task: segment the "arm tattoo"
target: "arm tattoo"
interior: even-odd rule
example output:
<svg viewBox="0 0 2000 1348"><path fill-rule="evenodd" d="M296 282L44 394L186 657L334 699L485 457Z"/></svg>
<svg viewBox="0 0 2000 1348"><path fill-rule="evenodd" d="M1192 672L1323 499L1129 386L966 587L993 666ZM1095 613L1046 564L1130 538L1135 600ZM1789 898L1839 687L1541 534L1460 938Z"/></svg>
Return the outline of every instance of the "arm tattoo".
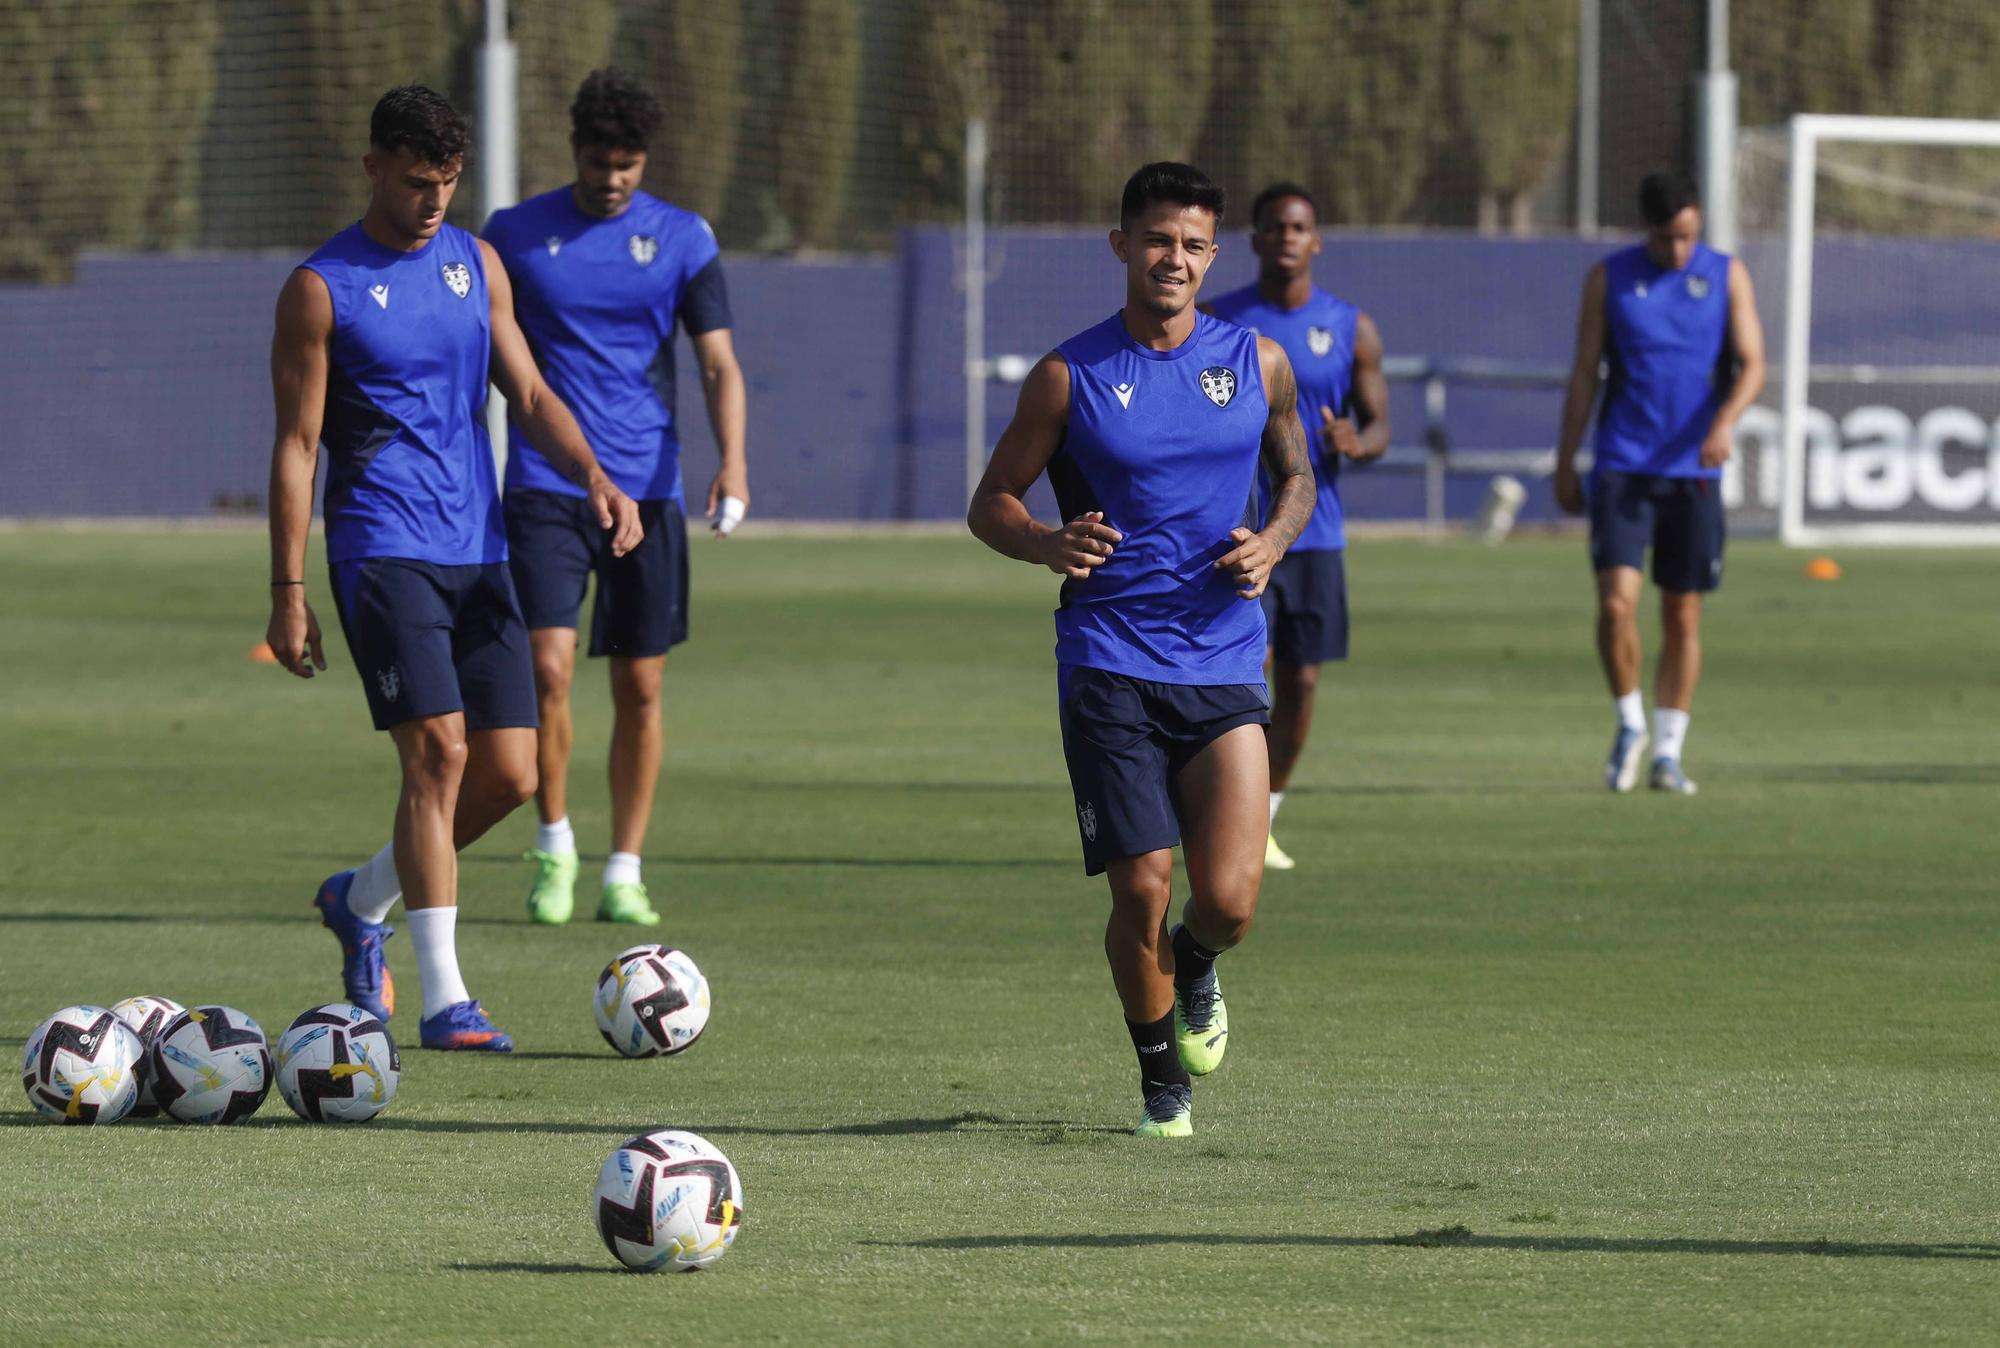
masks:
<svg viewBox="0 0 2000 1348"><path fill-rule="evenodd" d="M1271 384L1269 400L1272 410L1262 435L1261 452L1264 468L1274 488L1273 499L1264 533L1287 550L1301 533L1312 512L1317 492L1306 435L1298 417L1295 379L1287 361Z"/></svg>

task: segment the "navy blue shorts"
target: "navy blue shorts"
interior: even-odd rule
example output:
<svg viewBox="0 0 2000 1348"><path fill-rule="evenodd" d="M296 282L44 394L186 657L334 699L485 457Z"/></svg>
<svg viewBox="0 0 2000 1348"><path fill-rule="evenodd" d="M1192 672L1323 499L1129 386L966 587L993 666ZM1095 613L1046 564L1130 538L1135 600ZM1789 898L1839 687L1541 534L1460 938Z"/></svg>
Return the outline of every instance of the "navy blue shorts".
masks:
<svg viewBox="0 0 2000 1348"><path fill-rule="evenodd" d="M1265 684L1181 685L1148 681L1088 667L1060 666L1058 676L1062 737L1075 800L1086 874L1101 874L1108 861L1177 846L1181 835L1176 780L1181 770L1212 741L1241 725L1269 725L1269 697Z"/></svg>
<svg viewBox="0 0 2000 1348"><path fill-rule="evenodd" d="M1653 580L1660 589L1673 593L1708 592L1720 587L1725 543L1725 522L1719 480L1671 477L1605 471L1594 475L1590 492L1590 550L1593 569L1600 572L1617 566L1643 570L1646 548L1653 548Z"/></svg>
<svg viewBox="0 0 2000 1348"><path fill-rule="evenodd" d="M1343 550L1336 549L1289 551L1274 570L1261 600L1274 662L1289 665L1308 665L1347 659L1349 629Z"/></svg>
<svg viewBox="0 0 2000 1348"><path fill-rule="evenodd" d="M417 718L462 712L470 730L537 726L538 712L528 637L506 563L445 566L405 559L367 557L331 566L333 595L350 652L360 674L375 727L380 730Z"/></svg>
<svg viewBox="0 0 2000 1348"><path fill-rule="evenodd" d="M686 521L680 505L668 500L638 501L645 538L624 558L611 555L609 533L601 527L589 500L551 492L518 489L505 495L504 510L511 566L528 628L576 628L589 578L597 577L588 655L646 657L663 655L687 639L689 594Z"/></svg>

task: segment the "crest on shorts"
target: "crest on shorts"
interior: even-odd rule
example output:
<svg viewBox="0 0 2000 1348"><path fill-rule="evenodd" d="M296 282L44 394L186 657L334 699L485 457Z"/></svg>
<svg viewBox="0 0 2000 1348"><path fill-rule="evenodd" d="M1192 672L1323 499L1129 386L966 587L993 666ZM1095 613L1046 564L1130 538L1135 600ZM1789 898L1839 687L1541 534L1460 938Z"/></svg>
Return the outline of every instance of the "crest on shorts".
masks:
<svg viewBox="0 0 2000 1348"><path fill-rule="evenodd" d="M1233 398L1237 385L1237 377L1233 371L1224 367L1207 367L1200 372L1200 385L1204 394L1219 408L1226 407Z"/></svg>
<svg viewBox="0 0 2000 1348"><path fill-rule="evenodd" d="M1331 329L1314 326L1309 328L1307 342L1310 352L1316 357L1324 357L1331 351L1335 335Z"/></svg>
<svg viewBox="0 0 2000 1348"><path fill-rule="evenodd" d="M1086 801L1079 809L1080 824L1086 840L1094 842L1097 836L1097 817L1092 803Z"/></svg>
<svg viewBox="0 0 2000 1348"><path fill-rule="evenodd" d="M471 276L469 268L463 263L453 262L443 265L442 272L444 279L454 294L461 299L467 296L471 288Z"/></svg>
<svg viewBox="0 0 2000 1348"><path fill-rule="evenodd" d="M649 265L657 255L658 241L655 237L647 235L634 235L629 237L629 251L634 261L641 266Z"/></svg>
<svg viewBox="0 0 2000 1348"><path fill-rule="evenodd" d="M394 664L379 671L377 677L378 686L385 701L396 702L400 691L400 672Z"/></svg>
<svg viewBox="0 0 2000 1348"><path fill-rule="evenodd" d="M1705 299L1710 292L1710 281L1705 277L1691 274L1686 279L1686 287L1688 295L1693 299L1698 301Z"/></svg>

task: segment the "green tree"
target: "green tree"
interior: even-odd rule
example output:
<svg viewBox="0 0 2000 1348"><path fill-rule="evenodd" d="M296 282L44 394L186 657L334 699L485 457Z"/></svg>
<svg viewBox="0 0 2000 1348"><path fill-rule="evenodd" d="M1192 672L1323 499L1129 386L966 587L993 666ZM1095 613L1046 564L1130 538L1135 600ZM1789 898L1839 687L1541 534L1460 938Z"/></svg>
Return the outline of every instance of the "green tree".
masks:
<svg viewBox="0 0 2000 1348"><path fill-rule="evenodd" d="M649 157L647 189L715 221L721 216L737 156L744 19L742 0L658 0L628 11L617 40L620 62L628 64L667 107L668 117Z"/></svg>
<svg viewBox="0 0 2000 1348"><path fill-rule="evenodd" d="M1454 125L1461 144L1468 148L1479 201L1479 224L1484 231L1505 227L1518 234L1529 230L1531 198L1563 161L1573 120L1576 40L1575 0L1459 0L1453 26L1449 91L1455 109Z"/></svg>
<svg viewBox="0 0 2000 1348"><path fill-rule="evenodd" d="M901 213L906 220L956 219L962 213L965 125L974 117L987 118L990 132L1000 105L999 52L1001 15L995 0L918 0L902 34L897 125L902 171Z"/></svg>
<svg viewBox="0 0 2000 1348"><path fill-rule="evenodd" d="M569 0L511 0L512 35L519 55L519 189L523 198L571 182L575 166L569 138L569 110L582 79L594 69L611 64L617 14L609 3L577 5Z"/></svg>
<svg viewBox="0 0 2000 1348"><path fill-rule="evenodd" d="M852 0L783 0L778 9L782 77L772 105L771 137L774 199L793 247L839 244L857 141L861 32L859 10Z"/></svg>
<svg viewBox="0 0 2000 1348"><path fill-rule="evenodd" d="M218 15L215 0L102 0L92 5L54 6L34 0L0 0L0 26L18 60L0 89L0 168L13 204L0 218L0 275L59 281L68 275L80 247L166 248L194 243L198 217L196 148L213 96Z"/></svg>

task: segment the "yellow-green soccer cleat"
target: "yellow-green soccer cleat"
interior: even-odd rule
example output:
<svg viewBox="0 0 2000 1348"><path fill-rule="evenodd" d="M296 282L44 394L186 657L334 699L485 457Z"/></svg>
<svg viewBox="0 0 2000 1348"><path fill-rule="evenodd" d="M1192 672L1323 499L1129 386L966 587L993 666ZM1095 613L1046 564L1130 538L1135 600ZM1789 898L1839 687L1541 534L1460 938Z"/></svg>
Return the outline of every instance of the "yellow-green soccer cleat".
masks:
<svg viewBox="0 0 2000 1348"><path fill-rule="evenodd" d="M1220 1065L1226 1049L1228 1032L1228 1018L1217 975L1212 968L1208 975L1185 988L1176 985L1174 1022L1178 1057L1188 1073L1195 1076L1207 1075Z"/></svg>
<svg viewBox="0 0 2000 1348"><path fill-rule="evenodd" d="M1267 834L1267 841L1264 864L1267 869L1285 871L1295 868L1296 864L1295 860L1282 850L1276 842L1274 836Z"/></svg>
<svg viewBox="0 0 2000 1348"><path fill-rule="evenodd" d="M605 885L602 891L596 917L597 921L647 926L658 925L661 916L652 908L645 885L637 883L615 883Z"/></svg>
<svg viewBox="0 0 2000 1348"><path fill-rule="evenodd" d="M1181 1084L1164 1084L1146 1086L1144 1113L1133 1134L1139 1137L1183 1137L1192 1136L1191 1087Z"/></svg>
<svg viewBox="0 0 2000 1348"><path fill-rule="evenodd" d="M524 854L524 858L537 864L536 876L527 899L528 910L533 922L543 925L563 925L571 919L574 905L574 887L578 870L577 853L552 853L532 849Z"/></svg>

